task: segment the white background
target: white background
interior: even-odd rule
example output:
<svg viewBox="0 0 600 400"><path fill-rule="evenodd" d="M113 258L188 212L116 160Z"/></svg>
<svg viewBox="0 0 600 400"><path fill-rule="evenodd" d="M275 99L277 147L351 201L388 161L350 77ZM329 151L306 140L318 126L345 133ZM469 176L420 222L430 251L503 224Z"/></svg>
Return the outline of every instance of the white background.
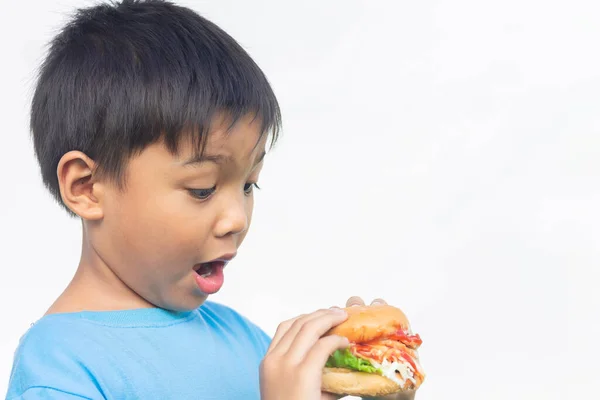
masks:
<svg viewBox="0 0 600 400"><path fill-rule="evenodd" d="M297 1L191 0L183 2L223 27L246 48L268 75L280 100L285 123L283 140L267 160L257 201L253 228L236 261L229 266L225 288L213 298L236 308L272 334L279 321L318 308L343 303L348 296L382 297L404 309L424 341L420 357L428 375L417 399L599 399L598 378L599 295L600 225L600 3L595 1L473 0L433 1ZM42 59L44 47L74 7L92 4L84 1L3 1L0 10L0 77L2 118L0 144L0 246L2 250L0 356L0 393L5 393L13 354L21 334L41 315L68 282L79 260L80 224L68 218L43 189L31 148L27 126L28 108L37 65Z"/></svg>

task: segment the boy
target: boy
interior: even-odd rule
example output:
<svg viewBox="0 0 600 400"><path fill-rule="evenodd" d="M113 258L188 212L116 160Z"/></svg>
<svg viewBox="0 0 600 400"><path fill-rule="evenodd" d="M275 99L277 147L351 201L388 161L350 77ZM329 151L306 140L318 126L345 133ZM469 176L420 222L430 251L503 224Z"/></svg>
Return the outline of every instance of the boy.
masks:
<svg viewBox="0 0 600 400"><path fill-rule="evenodd" d="M280 124L279 105L265 76L244 50L223 31L191 10L158 0L126 1L81 10L53 41L39 77L32 104L31 123L34 145L45 185L67 212L82 219L83 243L80 263L73 280L41 319L23 337L15 355L7 399L321 399L320 374L329 354L348 343L340 337L319 338L347 316L338 309L322 310L281 324L272 342L263 331L230 308L205 300L223 286L223 269L233 259L250 226L254 196L268 143L275 142Z"/></svg>

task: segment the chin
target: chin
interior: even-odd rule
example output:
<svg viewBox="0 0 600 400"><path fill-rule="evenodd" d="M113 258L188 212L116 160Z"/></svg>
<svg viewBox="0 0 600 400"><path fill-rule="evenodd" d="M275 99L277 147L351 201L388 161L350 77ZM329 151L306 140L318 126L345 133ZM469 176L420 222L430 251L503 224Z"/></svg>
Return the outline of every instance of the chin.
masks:
<svg viewBox="0 0 600 400"><path fill-rule="evenodd" d="M173 295L161 296L155 301L146 300L156 307L170 311L177 312L186 312L196 310L207 300L208 296L207 294L203 293L197 288L193 288L185 290L180 287L175 287Z"/></svg>
<svg viewBox="0 0 600 400"><path fill-rule="evenodd" d="M199 293L196 289L196 293L195 293L187 298L183 299L179 302L177 304L173 304L174 307L168 308L174 311L181 312L192 311L197 309L208 299L208 295L203 293Z"/></svg>

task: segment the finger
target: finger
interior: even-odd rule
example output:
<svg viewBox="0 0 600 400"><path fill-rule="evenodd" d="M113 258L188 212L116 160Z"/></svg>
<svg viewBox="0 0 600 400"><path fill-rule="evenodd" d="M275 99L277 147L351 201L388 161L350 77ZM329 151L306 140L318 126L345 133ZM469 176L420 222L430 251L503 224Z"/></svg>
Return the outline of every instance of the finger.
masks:
<svg viewBox="0 0 600 400"><path fill-rule="evenodd" d="M365 304L362 298L358 296L353 296L349 298L346 303L346 307L359 306L364 306Z"/></svg>
<svg viewBox="0 0 600 400"><path fill-rule="evenodd" d="M375 298L371 303L371 305L387 305L387 302L384 300L380 298Z"/></svg>
<svg viewBox="0 0 600 400"><path fill-rule="evenodd" d="M276 350L274 347L273 352L282 355L287 353L294 342L296 337L303 327L305 325L311 321L319 318L325 315L334 315L345 314L343 311L331 309L328 310L322 309L294 320L276 345Z"/></svg>
<svg viewBox="0 0 600 400"><path fill-rule="evenodd" d="M307 354L302 364L302 368L310 369L310 370L314 369L320 371L322 370L331 354L340 349L348 348L349 342L347 338L335 335L320 338L318 341Z"/></svg>
<svg viewBox="0 0 600 400"><path fill-rule="evenodd" d="M279 325L269 347L267 354L274 348L277 346L283 336L288 332L292 325L295 321L306 316L306 313L296 317L285 321L279 324Z"/></svg>
<svg viewBox="0 0 600 400"><path fill-rule="evenodd" d="M303 324L285 356L290 361L295 364L302 362L308 353L322 337L325 333L335 326L347 319L347 314L342 311L329 313L313 319ZM328 340L335 340L339 343L340 339L334 335L334 339ZM347 342L346 338L343 339Z"/></svg>

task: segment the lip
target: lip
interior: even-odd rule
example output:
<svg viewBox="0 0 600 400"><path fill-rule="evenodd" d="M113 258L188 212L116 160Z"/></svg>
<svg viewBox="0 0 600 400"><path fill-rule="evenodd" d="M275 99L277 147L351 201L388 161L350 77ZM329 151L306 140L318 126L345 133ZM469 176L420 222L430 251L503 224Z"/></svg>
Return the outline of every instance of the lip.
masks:
<svg viewBox="0 0 600 400"><path fill-rule="evenodd" d="M223 270L226 266L236 255L236 253L226 253L214 259L197 264L194 267L194 279L197 286L205 295L210 295L219 291L224 283L224 277ZM208 263L211 272L205 276L201 271L207 266Z"/></svg>
<svg viewBox="0 0 600 400"><path fill-rule="evenodd" d="M218 262L222 262L226 264L232 260L236 255L236 253L226 253L212 260L208 261L202 264L209 263Z"/></svg>
<svg viewBox="0 0 600 400"><path fill-rule="evenodd" d="M222 255L217 258L207 261L201 262L195 265L193 269L197 271L205 265L208 264L216 264L214 263L221 264L224 268L236 255L236 253L227 253Z"/></svg>

